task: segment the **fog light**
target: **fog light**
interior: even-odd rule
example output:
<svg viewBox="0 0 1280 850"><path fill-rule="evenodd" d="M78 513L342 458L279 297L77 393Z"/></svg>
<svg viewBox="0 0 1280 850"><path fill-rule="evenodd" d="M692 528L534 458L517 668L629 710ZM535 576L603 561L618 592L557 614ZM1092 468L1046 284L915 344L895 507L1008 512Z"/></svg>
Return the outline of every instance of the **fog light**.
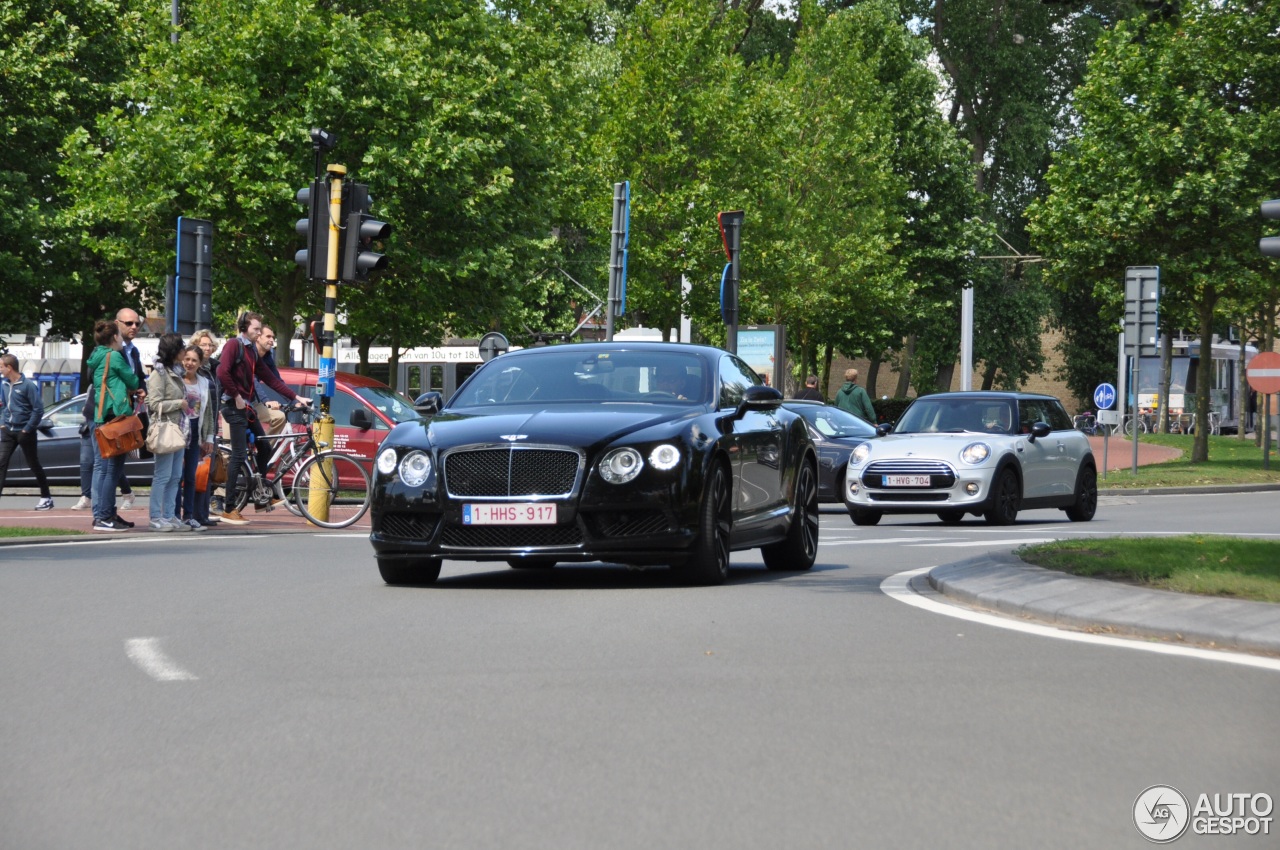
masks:
<svg viewBox="0 0 1280 850"><path fill-rule="evenodd" d="M965 485L965 489L966 493L970 496L974 496L979 492L980 488L978 484L973 482L970 482Z"/></svg>

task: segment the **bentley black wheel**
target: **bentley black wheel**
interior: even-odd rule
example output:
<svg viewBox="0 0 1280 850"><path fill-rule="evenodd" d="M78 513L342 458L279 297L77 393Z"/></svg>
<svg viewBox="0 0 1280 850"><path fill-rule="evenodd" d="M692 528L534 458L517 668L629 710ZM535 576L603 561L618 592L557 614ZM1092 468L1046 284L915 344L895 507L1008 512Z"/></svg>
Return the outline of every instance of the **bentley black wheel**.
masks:
<svg viewBox="0 0 1280 850"><path fill-rule="evenodd" d="M816 558L819 532L819 515L816 476L811 466L807 462L801 466L797 482L792 524L786 539L778 543L762 547L763 560L768 569L779 571L802 571L811 569Z"/></svg>
<svg viewBox="0 0 1280 850"><path fill-rule="evenodd" d="M437 581L443 563L440 558L427 557L406 559L402 558L378 557L377 562L381 576L388 585L426 585Z"/></svg>
<svg viewBox="0 0 1280 850"><path fill-rule="evenodd" d="M728 576L731 518L731 503L729 482L723 467L716 465L711 474L701 503L698 539L688 560L676 569L689 584L711 585L724 583Z"/></svg>

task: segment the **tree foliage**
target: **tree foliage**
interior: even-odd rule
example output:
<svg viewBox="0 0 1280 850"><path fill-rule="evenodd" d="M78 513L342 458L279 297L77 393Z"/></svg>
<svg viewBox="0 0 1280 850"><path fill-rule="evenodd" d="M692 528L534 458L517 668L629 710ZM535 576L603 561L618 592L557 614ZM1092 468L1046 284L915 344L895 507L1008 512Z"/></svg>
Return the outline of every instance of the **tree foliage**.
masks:
<svg viewBox="0 0 1280 850"><path fill-rule="evenodd" d="M1268 289L1262 280L1275 272L1257 250L1258 201L1280 178L1280 41L1280 7L1268 2L1197 0L1184 4L1181 18L1153 23L1123 23L1102 40L1077 97L1081 123L1079 136L1056 158L1047 178L1053 193L1032 211L1033 233L1053 261L1050 270L1061 285L1087 288L1116 320L1123 300L1123 270L1126 265L1160 265L1162 288L1162 325L1195 325L1207 351L1219 300L1227 296L1238 305L1253 302ZM1203 417L1208 408L1210 358L1202 358L1196 410ZM1198 429L1192 460L1207 459L1206 429Z"/></svg>

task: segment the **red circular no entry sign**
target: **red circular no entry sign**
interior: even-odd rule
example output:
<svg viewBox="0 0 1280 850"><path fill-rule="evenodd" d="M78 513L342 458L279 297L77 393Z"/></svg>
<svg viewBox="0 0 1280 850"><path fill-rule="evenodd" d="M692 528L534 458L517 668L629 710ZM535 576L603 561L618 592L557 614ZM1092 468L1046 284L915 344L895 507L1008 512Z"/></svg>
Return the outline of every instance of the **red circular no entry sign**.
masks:
<svg viewBox="0 0 1280 850"><path fill-rule="evenodd" d="M1280 353L1270 352L1263 352L1256 355L1248 364L1246 368L1246 375L1249 386L1258 392L1267 394L1280 392Z"/></svg>

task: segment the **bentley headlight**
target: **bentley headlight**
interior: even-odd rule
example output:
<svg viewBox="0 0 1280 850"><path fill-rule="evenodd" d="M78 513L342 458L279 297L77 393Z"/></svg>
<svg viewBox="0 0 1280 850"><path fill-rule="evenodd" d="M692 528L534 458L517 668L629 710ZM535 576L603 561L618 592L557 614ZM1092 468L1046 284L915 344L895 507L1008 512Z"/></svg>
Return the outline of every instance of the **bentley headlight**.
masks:
<svg viewBox="0 0 1280 850"><path fill-rule="evenodd" d="M657 470L666 471L672 469L679 463L681 455L679 450L675 445L663 444L653 449L648 458L650 464Z"/></svg>
<svg viewBox="0 0 1280 850"><path fill-rule="evenodd" d="M871 451L871 447L866 443L863 443L854 448L850 456L849 463L850 466L856 466L865 462Z"/></svg>
<svg viewBox="0 0 1280 850"><path fill-rule="evenodd" d="M377 456L376 465L377 470L383 475L388 476L394 472L397 464L397 453L394 447L389 447L382 450Z"/></svg>
<svg viewBox="0 0 1280 850"><path fill-rule="evenodd" d="M600 473L604 480L612 484L622 484L633 480L639 473L643 467L643 461L640 453L631 447L614 449L607 453L600 462Z"/></svg>
<svg viewBox="0 0 1280 850"><path fill-rule="evenodd" d="M422 451L416 450L407 454L400 463L399 472L401 480L406 484L413 487L421 486L431 474L432 464L430 457Z"/></svg>
<svg viewBox="0 0 1280 850"><path fill-rule="evenodd" d="M990 455L990 447L984 443L978 442L967 445L960 453L960 458L966 463L975 465L984 462Z"/></svg>

